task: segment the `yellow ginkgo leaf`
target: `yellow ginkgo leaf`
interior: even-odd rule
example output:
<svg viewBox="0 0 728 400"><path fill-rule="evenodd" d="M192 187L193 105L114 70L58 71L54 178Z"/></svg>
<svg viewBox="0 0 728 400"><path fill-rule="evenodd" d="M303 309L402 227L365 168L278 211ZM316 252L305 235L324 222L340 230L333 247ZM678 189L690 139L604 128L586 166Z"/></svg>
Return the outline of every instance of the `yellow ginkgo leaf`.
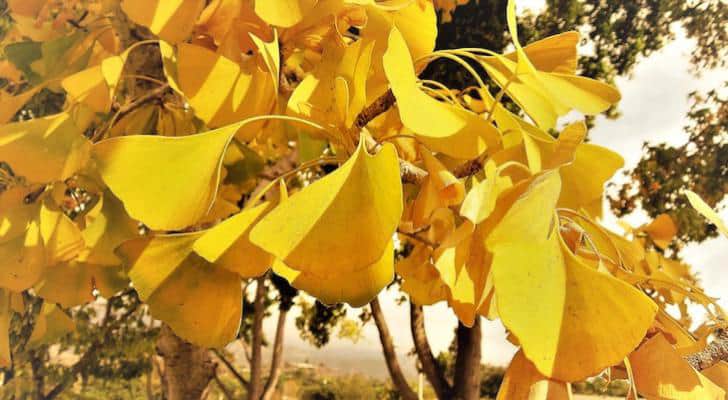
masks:
<svg viewBox="0 0 728 400"><path fill-rule="evenodd" d="M544 38L544 39L531 43L523 49L527 58L536 69L545 72L552 72L570 74L575 74L578 63L577 47L579 43L579 33L575 31L569 31ZM504 57L514 62L518 62L518 54L514 52L504 55Z"/></svg>
<svg viewBox="0 0 728 400"><path fill-rule="evenodd" d="M486 179L481 182L474 182L470 190L465 197L460 208L460 214L475 224L479 224L484 220L489 217L495 208L498 197L503 191L513 186L510 177L503 177L499 176L498 171L494 162L490 161L485 166L485 171Z"/></svg>
<svg viewBox="0 0 728 400"><path fill-rule="evenodd" d="M5 90L0 91L0 124L4 124L10 121L21 108L37 93L42 89L42 86L37 86L20 94L14 95L9 95Z"/></svg>
<svg viewBox="0 0 728 400"><path fill-rule="evenodd" d="M93 152L101 176L110 189L123 203L129 215L153 229L170 230L185 228L195 223L207 214L214 200L220 176L221 161L232 136L239 130L240 123L199 134L179 137L144 135L117 137L102 141L94 145Z"/></svg>
<svg viewBox="0 0 728 400"><path fill-rule="evenodd" d="M194 251L208 261L237 273L242 277L249 278L259 276L266 272L271 266L273 259L271 255L250 242L249 234L252 227L270 208L270 203L264 203L255 207L247 209L229 218L206 231L193 244Z"/></svg>
<svg viewBox="0 0 728 400"><path fill-rule="evenodd" d="M314 8L318 0L257 0L255 3L255 11L257 15L269 24L284 28L289 28L303 20L306 15Z"/></svg>
<svg viewBox="0 0 728 400"><path fill-rule="evenodd" d="M488 73L521 108L544 130L555 128L557 118L574 109L588 115L594 115L604 111L620 101L620 94L614 87L598 81L574 75L573 68L577 38L565 37L547 38L533 44L536 50L531 52L539 64L538 68L529 58L529 46L523 48L518 39L515 12L515 0L510 0L507 7L508 25L516 50L514 55L484 57L482 65ZM574 51L566 47L573 46ZM561 43L556 45L558 39Z"/></svg>
<svg viewBox="0 0 728 400"><path fill-rule="evenodd" d="M695 210L705 217L709 222L715 225L718 229L724 236L728 237L728 227L724 221L720 217L708 204L703 201L701 197L692 191L686 190L685 193L688 200Z"/></svg>
<svg viewBox="0 0 728 400"><path fill-rule="evenodd" d="M12 360L10 344L10 324L12 316L11 301L11 293L8 291L0 289L0 367L8 367L12 365Z"/></svg>
<svg viewBox="0 0 728 400"><path fill-rule="evenodd" d="M257 57L250 57L239 64L231 59L198 45L182 43L174 47L162 41L160 47L164 65L164 71L172 88L185 97L197 116L212 128L234 123L252 116L267 114L271 111L276 97L275 82L272 78L273 71L269 71L259 68ZM262 122L246 126L244 130L257 133Z"/></svg>
<svg viewBox="0 0 728 400"><path fill-rule="evenodd" d="M385 287L392 282L394 275L394 254L393 245L390 239L379 259L372 264L354 271L349 271L333 268L322 275L317 275L313 273L298 270L288 267L277 259L273 265L273 271L285 279L295 288L303 290L325 304L347 303L354 307L360 307L369 303Z"/></svg>
<svg viewBox="0 0 728 400"><path fill-rule="evenodd" d="M605 368L618 363L637 346L654 319L657 307L647 296L624 282L588 267L572 254L561 239L554 211L561 186L558 172L552 171L539 176L533 181L528 189L513 205L487 238L487 247L493 251L492 267L498 312L504 324L519 341L525 354L545 376L566 382L577 381L593 375ZM600 329L604 326L611 326L609 330Z"/></svg>
<svg viewBox="0 0 728 400"><path fill-rule="evenodd" d="M202 10L205 4L205 0L153 0L149 1L141 0L123 0L121 5L122 9L132 21L147 28L162 39L169 42L174 43L180 42L186 39L191 34L194 24Z"/></svg>
<svg viewBox="0 0 728 400"><path fill-rule="evenodd" d="M75 330L75 326L71 317L61 310L56 304L48 303L44 303L37 318L31 335L27 343L30 348L34 348L40 345L56 343L61 337Z"/></svg>
<svg viewBox="0 0 728 400"><path fill-rule="evenodd" d="M682 400L717 400L725 398L725 392L713 382L693 369L677 352L662 334L653 337L640 346L636 351L628 357L633 371L635 385L639 394L649 399Z"/></svg>
<svg viewBox="0 0 728 400"><path fill-rule="evenodd" d="M90 220L82 233L86 248L79 257L79 261L97 265L112 266L120 265L121 261L115 253L116 247L125 241L139 234L139 224L128 216L120 200L109 192L105 192L97 205L101 211Z"/></svg>
<svg viewBox="0 0 728 400"><path fill-rule="evenodd" d="M95 112L100 113L107 113L110 109L112 99L110 95L111 93L103 75L101 64L81 71L67 77L62 80L61 85L67 93L70 100L84 103Z"/></svg>
<svg viewBox="0 0 728 400"><path fill-rule="evenodd" d="M236 338L240 324L242 311L242 287L240 277L235 273L207 262L192 250L193 243L200 237L199 233L151 237L136 239L126 242L119 247L119 253L128 263L128 275L140 297L150 308L152 315L168 324L177 335L200 346L221 348Z"/></svg>
<svg viewBox="0 0 728 400"><path fill-rule="evenodd" d="M390 241L402 213L402 191L397 154L393 145L386 143L376 155L368 154L362 137L356 151L339 169L308 186L275 208L254 227L250 234L250 240L282 261L290 268L324 277L331 271L350 272L366 268L381 259L386 246Z"/></svg>
<svg viewBox="0 0 728 400"><path fill-rule="evenodd" d="M499 389L496 400L571 400L571 391L568 383L552 380L542 375L528 359L524 356L523 351L518 351L512 360L506 371Z"/></svg>
<svg viewBox="0 0 728 400"><path fill-rule="evenodd" d="M46 254L46 262L50 265L71 260L75 258L84 247L84 241L79 227L58 207L47 201L42 206L40 210L39 226Z"/></svg>
<svg viewBox="0 0 728 400"><path fill-rule="evenodd" d="M256 48L249 33L268 41L273 36L269 25L255 13L253 2L249 0L211 0L199 17L195 28L195 32L211 38L217 46L217 51L235 61L240 61L242 55Z"/></svg>
<svg viewBox="0 0 728 400"><path fill-rule="evenodd" d="M395 268L396 272L403 278L401 289L408 294L414 303L420 305L430 305L447 299L447 290L440 278L440 274L433 264L430 262L431 250L424 246L417 246L408 257L397 261Z"/></svg>
<svg viewBox="0 0 728 400"><path fill-rule="evenodd" d="M650 223L643 228L644 232L648 233L656 245L663 249L669 246L670 243L678 233L677 227L671 217L667 214L661 214Z"/></svg>
<svg viewBox="0 0 728 400"><path fill-rule="evenodd" d="M67 112L51 116L23 121L0 126L0 159L8 163L17 174L25 177L32 182L42 183L67 179L85 164L89 156L90 142L84 137Z"/></svg>
<svg viewBox="0 0 728 400"><path fill-rule="evenodd" d="M717 363L701 371L701 374L706 377L712 382L716 385L728 392L728 362L724 361L720 361Z"/></svg>
<svg viewBox="0 0 728 400"><path fill-rule="evenodd" d="M426 225L427 221L434 210L438 208L460 204L463 200L465 193L464 184L449 171L429 150L420 145L420 153L423 158L425 169L429 172L421 186L420 191L413 204L412 219L416 227Z"/></svg>
<svg viewBox="0 0 728 400"><path fill-rule="evenodd" d="M384 69L395 97L403 125L413 131L421 142L431 149L456 158L467 159L474 158L481 154L489 147L498 147L500 139L500 135L494 126L480 116L457 106L436 100L428 95L419 88L415 71L407 45L401 33L395 27L389 35L388 47L383 57Z"/></svg>
<svg viewBox="0 0 728 400"><path fill-rule="evenodd" d="M46 254L39 228L37 221L31 221L26 226L26 230L24 234L8 240L0 241L0 287L20 292L29 288L36 284L41 278L47 265L46 260Z"/></svg>
<svg viewBox="0 0 728 400"><path fill-rule="evenodd" d="M56 303L68 308L88 303L94 300L94 290L98 290L101 295L108 298L128 286L128 280L120 267L108 267L72 261L49 266L44 272L42 281L36 285L35 290L39 296L50 302Z"/></svg>
<svg viewBox="0 0 728 400"><path fill-rule="evenodd" d="M374 43L364 38L344 47L336 37L323 42L324 49L321 61L313 72L305 78L296 88L288 101L287 110L289 114L313 120L325 125L347 128L352 125L357 114L365 107L367 98L366 89L366 84L372 61L372 52ZM335 110L337 106L344 108L340 113ZM342 96L341 91L345 89L346 94ZM337 82L341 89L337 92Z"/></svg>
<svg viewBox="0 0 728 400"><path fill-rule="evenodd" d="M486 302L492 289L490 254L486 251L483 237L485 230L483 226L474 226L471 222L466 221L444 240L433 255L434 264L442 280L448 289L448 302L460 321L467 326L472 326L480 310L490 308Z"/></svg>
<svg viewBox="0 0 728 400"><path fill-rule="evenodd" d="M618 154L606 148L587 143L579 145L576 149L573 162L559 169L563 183L563 189L557 206L574 210L586 209L592 217L602 217L602 198L605 184L624 164L624 159Z"/></svg>

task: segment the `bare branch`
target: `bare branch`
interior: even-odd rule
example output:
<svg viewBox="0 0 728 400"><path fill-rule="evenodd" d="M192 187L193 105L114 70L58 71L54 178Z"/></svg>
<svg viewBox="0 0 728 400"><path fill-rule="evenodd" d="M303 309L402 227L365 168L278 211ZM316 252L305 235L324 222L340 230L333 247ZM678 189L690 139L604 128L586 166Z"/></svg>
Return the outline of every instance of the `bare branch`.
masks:
<svg viewBox="0 0 728 400"><path fill-rule="evenodd" d="M254 302L254 311L252 331L252 345L250 371L250 381L248 387L248 400L258 400L262 391L262 355L263 333L262 327L265 311L265 300L266 296L265 275L257 278L256 296Z"/></svg>
<svg viewBox="0 0 728 400"><path fill-rule="evenodd" d="M279 313L277 323L270 370L261 399L264 400L270 400L275 392L276 387L281 374L281 369L283 358L284 335L287 317L289 309L279 309Z"/></svg>
<svg viewBox="0 0 728 400"><path fill-rule="evenodd" d="M405 378L397 359L392 338L377 298L370 302L371 312L379 333L380 340L386 363L392 380L400 396L405 400L417 400L417 395L410 387Z"/></svg>
<svg viewBox="0 0 728 400"><path fill-rule="evenodd" d="M436 393L438 399L448 399L452 398L452 387L446 378L443 370L433 355L426 333L424 322L424 315L422 307L410 302L410 325L414 346L423 371L428 380Z"/></svg>
<svg viewBox="0 0 728 400"><path fill-rule="evenodd" d="M247 389L249 383L228 359L222 353L222 352L216 349L211 350L216 356L225 366L233 375L240 384Z"/></svg>

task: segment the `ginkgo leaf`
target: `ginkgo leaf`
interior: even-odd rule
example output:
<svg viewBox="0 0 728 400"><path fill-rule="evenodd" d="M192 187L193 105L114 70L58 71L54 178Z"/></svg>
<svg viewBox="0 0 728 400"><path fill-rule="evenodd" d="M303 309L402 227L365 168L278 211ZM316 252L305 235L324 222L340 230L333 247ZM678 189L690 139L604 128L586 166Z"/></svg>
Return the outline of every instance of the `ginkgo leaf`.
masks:
<svg viewBox="0 0 728 400"><path fill-rule="evenodd" d="M99 201L100 212L89 221L82 233L86 248L79 257L79 261L97 265L112 266L120 265L121 261L115 253L116 247L125 241L139 234L138 223L128 216L121 201L109 192L105 192Z"/></svg>
<svg viewBox="0 0 728 400"><path fill-rule="evenodd" d="M21 175L30 181L40 183L64 180L71 176L85 164L89 156L90 143L83 135L67 113L62 113L51 116L23 121L0 126L0 159L10 164L17 175Z"/></svg>
<svg viewBox="0 0 728 400"><path fill-rule="evenodd" d="M218 224L214 227L206 231L193 244L194 251L208 261L231 271L238 273L241 277L248 278L259 276L268 270L273 262L273 256L251 243L249 237L251 229L271 207L267 202L251 208L246 209Z"/></svg>
<svg viewBox="0 0 728 400"><path fill-rule="evenodd" d="M205 4L205 0L123 0L121 5L122 9L132 21L148 28L155 34L164 40L173 43L181 42L187 38L191 33L195 22L202 10Z"/></svg>
<svg viewBox="0 0 728 400"><path fill-rule="evenodd" d="M12 313L10 297L11 293L5 290L0 289L0 367L6 368L12 366L12 358L10 344L10 333Z"/></svg>
<svg viewBox="0 0 728 400"><path fill-rule="evenodd" d="M49 303L44 303L37 318L31 335L27 344L30 348L34 348L44 344L50 344L55 343L63 336L75 330L75 326L72 319L55 304Z"/></svg>
<svg viewBox="0 0 728 400"><path fill-rule="evenodd" d="M301 21L311 11L319 0L257 0L255 3L255 11L258 16L271 25L285 28L289 28Z"/></svg>
<svg viewBox="0 0 728 400"><path fill-rule="evenodd" d="M40 210L39 222L40 232L46 254L46 261L50 265L71 260L75 258L84 247L84 241L80 230L76 224L58 207L48 201L43 204Z"/></svg>
<svg viewBox="0 0 728 400"><path fill-rule="evenodd" d="M552 171L537 177L524 194L512 206L486 240L487 246L493 253L492 267L498 312L504 324L517 338L525 354L545 376L567 382L581 380L619 362L637 346L654 319L657 307L647 296L624 282L588 267L573 255L560 238L554 212L561 185L558 173ZM611 326L605 331L602 326Z"/></svg>
<svg viewBox="0 0 728 400"><path fill-rule="evenodd" d="M688 200L695 210L705 217L709 222L715 225L718 229L724 236L728 237L728 227L724 221L720 217L717 212L716 212L695 193L686 189L685 193Z"/></svg>
<svg viewBox="0 0 728 400"><path fill-rule="evenodd" d="M375 296L394 279L394 253L392 241L389 241L379 259L372 264L354 271L348 271L334 268L321 275L294 269L287 266L277 259L273 265L273 271L288 281L293 287L305 291L325 304L347 303L353 307L360 307L368 304Z"/></svg>
<svg viewBox="0 0 728 400"><path fill-rule="evenodd" d="M93 67L83 70L67 77L60 83L72 101L84 103L97 113L107 113L110 109L112 99L110 95L110 90L106 82L100 64Z"/></svg>
<svg viewBox="0 0 728 400"><path fill-rule="evenodd" d="M199 233L141 238L126 242L119 247L119 253L128 262L128 274L141 299L149 305L152 315L168 324L177 335L200 346L221 348L236 338L240 324L242 311L242 287L240 277L235 273L209 263L193 252L192 245L200 237Z"/></svg>
<svg viewBox="0 0 728 400"><path fill-rule="evenodd" d="M41 86L37 86L19 94L15 95L11 95L4 91L0 91L0 124L4 124L10 121L23 106L37 93L43 88Z"/></svg>
<svg viewBox="0 0 728 400"><path fill-rule="evenodd" d="M724 361L719 361L719 362L701 371L701 374L706 377L712 382L716 385L723 389L724 391L728 391L728 362Z"/></svg>
<svg viewBox="0 0 728 400"><path fill-rule="evenodd" d="M568 383L558 381L550 379L541 374L529 360L524 356L523 351L518 351L510 363L501 383L496 400L571 400L571 391Z"/></svg>
<svg viewBox="0 0 728 400"><path fill-rule="evenodd" d="M397 155L393 145L385 144L377 154L371 155L366 151L363 137L356 152L337 170L306 187L286 201L276 207L251 230L250 240L282 261L291 268L324 277L331 269L340 272L361 270L380 259L398 224L402 211L402 192Z"/></svg>
<svg viewBox="0 0 728 400"><path fill-rule="evenodd" d="M463 200L465 193L464 184L457 178L427 149L421 146L420 151L428 174L421 186L420 191L413 205L412 218L416 228L425 225L430 216L435 209L460 204Z"/></svg>
<svg viewBox="0 0 728 400"><path fill-rule="evenodd" d="M164 71L172 88L185 97L199 118L212 128L231 124L252 116L267 114L271 111L276 97L276 85L271 75L276 71L267 71L258 67L258 60L254 57L249 58L239 64L232 60L203 47L197 45L182 43L174 47L162 41L160 47L164 65ZM245 126L245 130L256 134L263 122Z"/></svg>
<svg viewBox="0 0 728 400"><path fill-rule="evenodd" d="M102 296L108 298L128 286L128 280L120 267L95 265L74 261L48 266L43 275L43 279L35 288L37 294L48 301L56 303L68 308L88 303L94 300L94 290L98 290Z"/></svg>
<svg viewBox="0 0 728 400"><path fill-rule="evenodd" d="M23 235L16 236L9 240L0 242L0 287L20 292L29 288L36 284L41 278L47 265L46 260L46 254L39 228L37 221L31 221L26 225L26 229Z"/></svg>
<svg viewBox="0 0 728 400"><path fill-rule="evenodd" d="M588 115L599 114L620 101L620 94L614 87L598 81L574 75L572 68L575 50L566 49L567 45L575 47L579 41L568 37L561 45L555 45L556 41L563 38L547 38L534 44L537 48L533 53L541 69L536 66L529 58L527 45L524 49L518 39L515 12L515 0L510 0L507 9L508 25L516 50L515 54L507 56L498 56L482 57L482 64L488 73L498 84L536 123L540 127L547 130L555 127L557 118L574 109Z"/></svg>
<svg viewBox="0 0 728 400"><path fill-rule="evenodd" d="M553 72L569 74L575 74L578 64L577 47L579 43L580 37L579 33L575 31L570 31L550 36L527 45L523 49L527 58L532 64L537 69L544 72ZM515 62L519 60L516 52L512 52L503 56Z"/></svg>
<svg viewBox="0 0 728 400"><path fill-rule="evenodd" d="M447 299L447 290L440 278L440 274L433 264L430 262L431 250L424 246L417 246L408 257L397 261L395 268L396 272L403 278L401 289L407 293L415 304L422 305L430 305Z"/></svg>
<svg viewBox="0 0 728 400"><path fill-rule="evenodd" d="M481 226L476 227L468 221L461 225L447 238L440 245L433 255L434 264L442 280L448 289L448 303L461 322L467 326L472 326L480 310L488 307L487 300L492 289L490 254L486 252L483 236L486 230Z"/></svg>
<svg viewBox="0 0 728 400"><path fill-rule="evenodd" d="M499 176L498 171L494 162L490 161L485 166L485 173L486 177L483 181L474 183L462 202L460 210L460 214L475 224L479 224L491 215L495 208L498 197L503 191L509 188L513 185L509 177L503 177Z"/></svg>
<svg viewBox="0 0 728 400"><path fill-rule="evenodd" d="M624 159L618 154L606 148L587 143L579 145L576 149L573 162L561 168L560 171L563 183L563 189L557 206L575 210L586 209L593 217L602 217L602 198L605 184L624 164Z"/></svg>
<svg viewBox="0 0 728 400"><path fill-rule="evenodd" d="M671 217L667 214L660 214L649 224L642 229L649 234L655 244L664 249L669 246L670 243L678 233L677 227Z"/></svg>
<svg viewBox="0 0 728 400"><path fill-rule="evenodd" d="M724 399L725 393L722 389L701 374L696 371L679 355L662 334L658 334L645 342L633 353L629 357L634 377L634 382L639 393L649 399L684 400L712 400Z"/></svg>
<svg viewBox="0 0 728 400"><path fill-rule="evenodd" d="M109 188L123 203L129 215L153 229L168 230L185 228L195 223L207 214L214 200L219 180L222 159L229 142L241 125L236 124L199 134L180 137L170 137L147 135L137 135L111 138L95 144L93 150L99 173Z"/></svg>
<svg viewBox="0 0 728 400"><path fill-rule="evenodd" d="M352 125L357 114L365 107L367 98L366 89L366 84L372 61L373 42L366 39L359 40L347 46L343 46L339 40L331 39L321 43L324 47L321 61L317 66L296 88L289 99L287 109L289 114L311 119L325 125L330 125L347 128ZM346 95L342 95L336 88L337 83L345 88ZM343 107L340 113L336 111L336 106Z"/></svg>
<svg viewBox="0 0 728 400"><path fill-rule="evenodd" d="M499 146L500 135L495 127L483 118L469 111L457 106L436 100L428 95L419 88L415 71L407 45L402 34L394 27L389 36L387 49L383 57L384 69L395 97L403 125L413 131L421 142L431 149L456 158L469 159L477 157L489 147Z"/></svg>
<svg viewBox="0 0 728 400"><path fill-rule="evenodd" d="M211 0L202 12L195 27L195 32L211 38L217 46L218 52L235 61L240 61L242 55L256 48L251 38L250 33L264 40L270 40L273 36L269 25L255 13L253 2L246 0Z"/></svg>

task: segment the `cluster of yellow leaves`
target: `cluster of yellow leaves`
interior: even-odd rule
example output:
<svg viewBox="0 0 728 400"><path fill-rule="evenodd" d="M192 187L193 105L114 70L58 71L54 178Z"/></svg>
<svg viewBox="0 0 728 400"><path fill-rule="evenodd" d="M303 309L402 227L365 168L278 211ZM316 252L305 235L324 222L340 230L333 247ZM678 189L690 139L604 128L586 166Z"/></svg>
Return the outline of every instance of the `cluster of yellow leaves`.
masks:
<svg viewBox="0 0 728 400"><path fill-rule="evenodd" d="M508 370L500 398L531 399L569 397L569 384L610 368L630 370L640 394L659 397L672 374L654 374L659 354L700 349L714 324L698 339L664 311L667 306L693 301L712 308L714 302L699 290L687 266L661 255L676 232L668 216L619 236L599 226L604 183L624 164L620 156L605 148L584 142L587 132L584 122L569 123L555 136L558 118L574 110L594 116L620 101L615 87L576 75L578 34L570 31L523 46L518 41L514 2L509 3L507 21L516 51L503 55L480 49L435 50L437 5L430 1L321 0L103 1L89 5L95 20L115 22L76 30L75 2L65 6L72 27L46 19L48 4L12 2L10 10L19 30L3 48L8 62L0 65L1 76L26 88L22 93L3 94L0 133L0 244L1 329L7 327L13 299L26 289L65 308L91 301L96 290L105 297L131 284L154 315L187 340L209 347L221 347L237 337L242 312L243 280L272 272L325 303L367 304L399 274L402 289L419 305L445 301L464 324L472 325L477 317L499 318L521 349ZM446 57L471 72L479 85L459 92L417 77L431 60ZM42 88L67 94L63 113L24 120L13 116ZM157 77L141 77L127 64L141 46L151 47L163 62ZM116 24L120 12L150 33L151 40L120 45ZM140 103L134 78L170 87L152 103ZM48 340L64 330L51 308L36 340ZM289 158L299 165L274 177L261 174L264 163ZM723 394L711 376L692 372L697 389ZM478 63L500 90L493 94L469 63ZM401 167L422 170L420 179L402 179ZM506 94L524 113L512 114L501 102ZM7 340L0 340L0 360L9 361ZM317 167L337 163L333 173ZM292 176L304 184L285 185ZM23 18L36 18L32 30ZM723 311L712 309L717 321Z"/></svg>

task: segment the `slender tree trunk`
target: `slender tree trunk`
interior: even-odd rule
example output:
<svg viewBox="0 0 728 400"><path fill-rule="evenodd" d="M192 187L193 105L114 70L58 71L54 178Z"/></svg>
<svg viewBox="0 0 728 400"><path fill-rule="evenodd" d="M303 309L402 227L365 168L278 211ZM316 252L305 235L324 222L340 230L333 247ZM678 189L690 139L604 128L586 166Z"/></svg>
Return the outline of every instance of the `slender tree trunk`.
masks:
<svg viewBox="0 0 728 400"><path fill-rule="evenodd" d="M434 356L430 347L426 333L424 322L424 315L422 307L410 302L410 325L414 346L424 374L427 378L436 394L438 399L445 400L452 398L452 388L445 376L444 372Z"/></svg>
<svg viewBox="0 0 728 400"><path fill-rule="evenodd" d="M264 316L265 308L266 288L265 283L265 276L257 278L256 293L254 303L254 316L252 330L252 344L250 366L250 379L248 387L248 400L259 400L263 391L262 378L262 355L263 333L262 328Z"/></svg>
<svg viewBox="0 0 728 400"><path fill-rule="evenodd" d="M376 297L370 304L372 315L379 332L379 335L386 363L393 383L403 400L417 400L417 395L410 387L406 380L398 362L391 335L377 299Z"/></svg>
<svg viewBox="0 0 728 400"><path fill-rule="evenodd" d="M270 372L261 398L264 400L271 400L276 388L281 372L283 357L284 336L287 317L289 309L285 309L279 308L279 313L277 323L276 332L271 363Z"/></svg>
<svg viewBox="0 0 728 400"><path fill-rule="evenodd" d="M478 317L471 329L459 323L456 334L457 340L457 352L455 370L453 393L453 398L460 400L474 400L479 399L480 373L481 353L481 335L480 318Z"/></svg>
<svg viewBox="0 0 728 400"><path fill-rule="evenodd" d="M191 344L176 336L168 326L163 325L157 343L157 352L164 360L164 367L161 377L164 394L167 400L199 400L215 374L216 365L212 359L207 349Z"/></svg>

